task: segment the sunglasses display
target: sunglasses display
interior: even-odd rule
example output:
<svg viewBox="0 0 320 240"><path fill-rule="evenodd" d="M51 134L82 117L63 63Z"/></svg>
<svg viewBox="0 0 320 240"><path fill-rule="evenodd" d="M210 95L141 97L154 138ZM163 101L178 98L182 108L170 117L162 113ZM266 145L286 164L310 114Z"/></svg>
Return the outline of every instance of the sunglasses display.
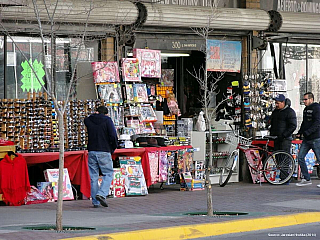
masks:
<svg viewBox="0 0 320 240"><path fill-rule="evenodd" d="M47 94L43 93L33 94L28 94L28 99L0 99L0 137L14 142L17 147L17 152L28 152L32 153L37 152L52 151L54 152L59 151L60 141L58 130L59 128L58 121L58 117L54 108L54 104L52 100L47 98ZM123 107L118 104L110 104L102 100L72 100L67 103L64 119L64 147L66 151L79 150L85 150L87 142L87 135L86 128L84 124L84 118L94 113L97 108L102 105L106 106L113 121L116 128L120 128L124 126Z"/></svg>

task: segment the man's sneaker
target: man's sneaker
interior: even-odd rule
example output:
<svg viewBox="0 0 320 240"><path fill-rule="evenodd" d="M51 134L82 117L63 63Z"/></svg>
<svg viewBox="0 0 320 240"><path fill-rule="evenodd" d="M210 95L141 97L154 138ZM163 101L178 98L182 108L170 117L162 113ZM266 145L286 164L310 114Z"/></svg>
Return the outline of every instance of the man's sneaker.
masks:
<svg viewBox="0 0 320 240"><path fill-rule="evenodd" d="M99 195L96 195L96 198L100 203L103 207L108 207L108 205L105 198Z"/></svg>
<svg viewBox="0 0 320 240"><path fill-rule="evenodd" d="M318 187L319 188L320 188L320 184L316 186Z"/></svg>
<svg viewBox="0 0 320 240"><path fill-rule="evenodd" d="M296 183L296 186L302 186L311 185L312 184L311 180L302 179L300 183Z"/></svg>

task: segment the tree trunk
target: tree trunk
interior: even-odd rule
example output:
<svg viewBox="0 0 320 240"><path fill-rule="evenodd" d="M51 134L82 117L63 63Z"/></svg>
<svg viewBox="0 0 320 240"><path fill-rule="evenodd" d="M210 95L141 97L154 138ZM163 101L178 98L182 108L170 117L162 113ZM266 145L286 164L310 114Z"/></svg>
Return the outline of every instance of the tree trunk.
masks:
<svg viewBox="0 0 320 240"><path fill-rule="evenodd" d="M57 231L61 231L63 230L62 223L62 219L63 199L63 191L64 163L64 122L63 115L59 109L58 108L56 104L55 105L55 109L58 116L58 120L59 138L59 170L58 191L57 209L56 214L56 229Z"/></svg>
<svg viewBox="0 0 320 240"><path fill-rule="evenodd" d="M207 71L205 68L205 74L204 78L205 82L204 99L205 108L206 120L206 125L209 131L209 141L210 149L206 169L206 177L207 197L207 215L209 216L213 216L213 211L212 202L213 204L212 197L212 188L211 184L210 175L212 167L212 156L213 152L212 145L212 137L211 124L211 120L208 109L208 88L207 86L208 82L208 78Z"/></svg>

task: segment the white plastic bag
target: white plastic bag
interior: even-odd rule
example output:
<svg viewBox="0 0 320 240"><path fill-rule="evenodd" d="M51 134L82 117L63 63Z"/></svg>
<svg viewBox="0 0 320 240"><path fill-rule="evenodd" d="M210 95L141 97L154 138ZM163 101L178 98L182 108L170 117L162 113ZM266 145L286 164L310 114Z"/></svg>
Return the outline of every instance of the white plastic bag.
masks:
<svg viewBox="0 0 320 240"><path fill-rule="evenodd" d="M198 131L202 131L202 132L206 130L206 125L205 120L203 116L204 114L202 110L199 114L198 119L196 125L197 132Z"/></svg>

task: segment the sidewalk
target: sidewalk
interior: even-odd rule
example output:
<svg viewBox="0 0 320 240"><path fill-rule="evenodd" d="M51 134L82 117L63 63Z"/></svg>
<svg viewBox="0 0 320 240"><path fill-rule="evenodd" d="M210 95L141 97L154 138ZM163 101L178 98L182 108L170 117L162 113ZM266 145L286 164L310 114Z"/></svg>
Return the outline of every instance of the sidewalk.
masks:
<svg viewBox="0 0 320 240"><path fill-rule="evenodd" d="M85 239L98 239L97 235L109 234L99 238L110 239L155 239L165 239L165 234L175 239L182 237L188 238L210 236L220 234L243 231L250 231L281 226L285 223L291 225L299 224L307 222L320 222L320 213L310 213L314 212L320 212L320 188L315 187L320 181L313 178L313 184L305 187L296 187L294 182L287 185L275 186L265 183L261 185L246 183L232 183L223 188L213 184L213 194L214 210L221 212L248 212L248 215L230 216L218 216L210 217L198 215L193 217L185 213L206 212L206 191L181 192L178 185L164 186L164 190L160 190L158 184L150 188L147 196L116 198L108 198L109 208L93 208L89 200L65 201L63 207L63 225L77 227L92 227L96 230L74 231L67 231L60 233L53 231L26 230L22 227L45 225L55 225L56 203L50 203L13 207L0 207L0 239L15 239L61 239L81 237ZM151 231L144 231L147 229L154 229Z"/></svg>

